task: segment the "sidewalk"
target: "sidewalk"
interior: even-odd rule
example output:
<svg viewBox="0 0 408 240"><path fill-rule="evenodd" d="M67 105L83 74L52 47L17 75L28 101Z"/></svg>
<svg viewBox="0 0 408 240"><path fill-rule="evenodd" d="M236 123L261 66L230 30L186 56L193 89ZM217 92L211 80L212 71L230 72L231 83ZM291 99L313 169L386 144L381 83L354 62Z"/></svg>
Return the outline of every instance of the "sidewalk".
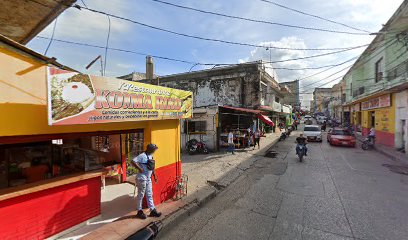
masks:
<svg viewBox="0 0 408 240"><path fill-rule="evenodd" d="M384 155L395 161L396 161L407 164L408 162L408 155L398 151L395 148L387 146L380 144L376 144L375 146L375 150ZM356 133L356 136L359 141L362 141L366 138L360 133Z"/></svg>
<svg viewBox="0 0 408 240"><path fill-rule="evenodd" d="M182 155L182 173L189 176L188 189L188 195L180 201L170 201L160 204L157 209L163 212L163 216L158 219L149 218L143 221L135 218L136 211L129 212L122 217L113 222L104 225L81 238L91 240L97 239L100 240L107 239L111 240L124 239L143 228L153 221L161 220L163 224L164 229L169 229L171 226L200 208L200 206L216 196L218 192L222 190L239 177L245 171L254 164L259 156L263 156L269 148L277 142L280 134L274 133L261 138L261 148L252 150L252 148L244 150L238 149L235 155L224 152L213 153L206 155Z"/></svg>

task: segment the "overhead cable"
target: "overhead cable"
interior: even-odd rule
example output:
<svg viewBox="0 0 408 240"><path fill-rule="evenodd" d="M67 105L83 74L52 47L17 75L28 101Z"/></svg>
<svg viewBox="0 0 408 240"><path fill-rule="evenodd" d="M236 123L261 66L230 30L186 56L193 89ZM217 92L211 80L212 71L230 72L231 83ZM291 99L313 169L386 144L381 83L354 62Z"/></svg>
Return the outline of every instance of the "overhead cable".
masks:
<svg viewBox="0 0 408 240"><path fill-rule="evenodd" d="M268 21L264 20L248 18L244 17L236 16L223 13L216 12L199 9L168 2L160 0L150 0L152 1L170 6L202 13L207 14L219 16L228 18L241 20L245 21L265 24L274 25L292 28L307 30L335 33L354 35L370 35L366 32L362 33L361 31L359 32L340 31L320 28L301 26L275 22Z"/></svg>

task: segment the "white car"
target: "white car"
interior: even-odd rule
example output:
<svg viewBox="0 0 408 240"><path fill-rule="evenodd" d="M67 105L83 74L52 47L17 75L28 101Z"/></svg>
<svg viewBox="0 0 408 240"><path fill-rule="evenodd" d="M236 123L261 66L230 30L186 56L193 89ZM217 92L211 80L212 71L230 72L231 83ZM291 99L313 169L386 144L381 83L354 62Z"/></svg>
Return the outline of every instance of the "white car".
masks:
<svg viewBox="0 0 408 240"><path fill-rule="evenodd" d="M322 142L322 134L320 126L316 125L305 125L303 133L304 137L307 138L308 141L317 141Z"/></svg>
<svg viewBox="0 0 408 240"><path fill-rule="evenodd" d="M309 123L310 125L312 122L312 117L309 115L305 115L304 118L304 123L307 124Z"/></svg>
<svg viewBox="0 0 408 240"><path fill-rule="evenodd" d="M324 116L320 116L318 117L317 118L317 123L319 124L323 124L323 122L327 121L327 118Z"/></svg>

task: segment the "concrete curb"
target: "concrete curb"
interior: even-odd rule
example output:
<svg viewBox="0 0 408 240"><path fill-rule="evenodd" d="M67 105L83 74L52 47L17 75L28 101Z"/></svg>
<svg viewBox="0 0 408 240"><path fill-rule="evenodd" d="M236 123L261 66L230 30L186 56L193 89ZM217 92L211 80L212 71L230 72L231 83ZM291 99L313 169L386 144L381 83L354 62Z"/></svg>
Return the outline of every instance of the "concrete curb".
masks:
<svg viewBox="0 0 408 240"><path fill-rule="evenodd" d="M170 230L179 222L184 220L197 211L208 202L213 199L221 192L227 187L240 177L245 171L254 165L260 156L262 156L274 146L279 140L278 138L269 143L266 148L261 150L245 161L252 161L241 168L242 163L238 165L235 169L231 171L224 177L217 182L218 186L217 188L208 186L202 189L200 189L200 193L197 195L194 194L193 199L189 199L189 197L181 201L186 201L185 207L180 208L172 213L161 220L162 224L162 229L158 235L164 235Z"/></svg>

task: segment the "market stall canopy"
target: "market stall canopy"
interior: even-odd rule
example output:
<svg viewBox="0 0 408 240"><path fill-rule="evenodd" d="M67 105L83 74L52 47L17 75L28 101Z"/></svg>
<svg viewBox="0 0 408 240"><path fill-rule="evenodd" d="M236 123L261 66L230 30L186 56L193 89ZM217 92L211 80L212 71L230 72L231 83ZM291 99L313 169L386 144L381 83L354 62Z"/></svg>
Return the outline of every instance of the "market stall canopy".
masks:
<svg viewBox="0 0 408 240"><path fill-rule="evenodd" d="M77 0L37 0L33 1L21 0L14 0L10 1L2 1L0 11L0 34L1 34L9 38L22 44L26 44L40 32L45 28L66 9L70 7Z"/></svg>
<svg viewBox="0 0 408 240"><path fill-rule="evenodd" d="M242 108L227 106L222 106L220 107L224 108L237 111L252 113L256 114L260 114L261 112L260 110L256 110L252 109Z"/></svg>
<svg viewBox="0 0 408 240"><path fill-rule="evenodd" d="M256 115L258 116L258 118L266 124L272 127L275 125L271 119L267 116L260 114Z"/></svg>

